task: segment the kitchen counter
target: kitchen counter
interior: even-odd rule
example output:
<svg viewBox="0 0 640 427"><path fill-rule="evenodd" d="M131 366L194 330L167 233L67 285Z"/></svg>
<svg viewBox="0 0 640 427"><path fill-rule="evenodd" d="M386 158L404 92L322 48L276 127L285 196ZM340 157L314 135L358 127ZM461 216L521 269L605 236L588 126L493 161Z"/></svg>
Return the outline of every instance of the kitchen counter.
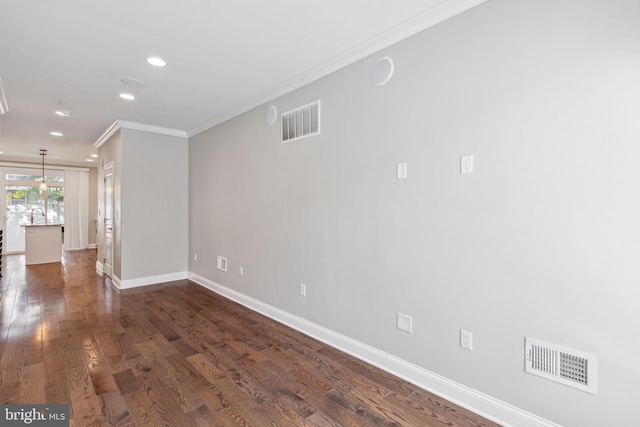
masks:
<svg viewBox="0 0 640 427"><path fill-rule="evenodd" d="M25 229L25 251L26 265L61 262L62 252L62 228L64 224L44 223L38 224L22 224Z"/></svg>

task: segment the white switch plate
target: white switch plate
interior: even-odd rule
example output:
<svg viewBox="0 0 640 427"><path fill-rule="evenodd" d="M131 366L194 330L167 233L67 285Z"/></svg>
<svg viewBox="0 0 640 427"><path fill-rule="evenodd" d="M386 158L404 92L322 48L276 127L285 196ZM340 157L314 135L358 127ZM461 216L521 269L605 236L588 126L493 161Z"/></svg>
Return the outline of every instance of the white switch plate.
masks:
<svg viewBox="0 0 640 427"><path fill-rule="evenodd" d="M403 331L410 333L412 333L412 317L398 312L397 317L397 328Z"/></svg>
<svg viewBox="0 0 640 427"><path fill-rule="evenodd" d="M468 350L472 350L473 346L472 333L468 331L460 329L460 347L461 347Z"/></svg>
<svg viewBox="0 0 640 427"><path fill-rule="evenodd" d="M239 276L243 276L244 274L244 270L242 266L240 266L239 269Z"/></svg>
<svg viewBox="0 0 640 427"><path fill-rule="evenodd" d="M397 166L397 179L406 179L407 177L407 163L405 162L401 163L398 163Z"/></svg>
<svg viewBox="0 0 640 427"><path fill-rule="evenodd" d="M473 173L473 155L464 155L466 156L461 156L460 165L460 173L463 174Z"/></svg>
<svg viewBox="0 0 640 427"><path fill-rule="evenodd" d="M300 296L305 297L306 297L306 285L301 283L300 285L299 292Z"/></svg>
<svg viewBox="0 0 640 427"><path fill-rule="evenodd" d="M198 259L198 254L196 253L194 253L194 261L197 261Z"/></svg>

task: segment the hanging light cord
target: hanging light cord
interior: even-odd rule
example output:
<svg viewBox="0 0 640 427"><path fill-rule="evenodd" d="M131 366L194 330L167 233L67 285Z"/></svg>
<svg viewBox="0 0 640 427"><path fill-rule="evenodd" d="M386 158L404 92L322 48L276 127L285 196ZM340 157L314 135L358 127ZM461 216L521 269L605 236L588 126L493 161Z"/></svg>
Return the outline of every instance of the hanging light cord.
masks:
<svg viewBox="0 0 640 427"><path fill-rule="evenodd" d="M46 157L47 150L45 149L40 149L40 154L42 157L42 182L40 186L40 191L41 193L46 190L47 190L47 185L45 179L44 160L45 155Z"/></svg>

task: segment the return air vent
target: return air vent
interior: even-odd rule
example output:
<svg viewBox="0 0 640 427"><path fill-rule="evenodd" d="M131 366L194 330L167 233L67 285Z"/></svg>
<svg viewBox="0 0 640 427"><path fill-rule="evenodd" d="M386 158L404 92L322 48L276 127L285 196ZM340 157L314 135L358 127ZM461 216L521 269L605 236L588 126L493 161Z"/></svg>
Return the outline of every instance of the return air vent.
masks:
<svg viewBox="0 0 640 427"><path fill-rule="evenodd" d="M301 139L320 134L320 99L314 102L284 113L283 112L281 117L282 143L290 142Z"/></svg>
<svg viewBox="0 0 640 427"><path fill-rule="evenodd" d="M594 394L596 394L596 356L579 351L551 344L530 338L526 338L525 349L525 356L526 360L525 371L532 374Z"/></svg>

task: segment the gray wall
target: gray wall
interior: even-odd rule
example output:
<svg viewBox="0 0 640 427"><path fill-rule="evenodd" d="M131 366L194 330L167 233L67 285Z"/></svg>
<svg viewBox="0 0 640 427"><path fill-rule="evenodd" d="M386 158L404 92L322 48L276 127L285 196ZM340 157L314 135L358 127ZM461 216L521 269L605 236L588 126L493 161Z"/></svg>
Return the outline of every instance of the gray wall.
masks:
<svg viewBox="0 0 640 427"><path fill-rule="evenodd" d="M640 1L534 1L493 0L273 102L281 112L317 99L322 99L322 135L295 143L279 144L279 126L265 125L265 105L190 139L189 271L353 338L518 407L566 426L628 425L637 418L640 342L635 330L640 302L637 267L640 256L640 204L636 193L640 175L634 157L640 154L640 39L637 26ZM529 336L595 354L599 363L598 392L595 396L524 373L524 338ZM367 79L372 63L383 54L395 60L396 73L387 86L373 87ZM475 172L469 176L459 174L459 158L466 153L475 155ZM411 335L396 329L396 313L412 315L415 330ZM474 351L459 348L459 328L474 332ZM408 180L395 179L396 162L408 162ZM229 273L215 270L216 255L229 257ZM307 298L298 297L298 284L307 283ZM245 276L237 275L238 266L244 266Z"/></svg>
<svg viewBox="0 0 640 427"><path fill-rule="evenodd" d="M188 143L186 138L170 136L124 128L117 131L99 148L100 164L98 182L103 182L103 165L114 162L114 254L113 271L115 276L122 281L147 278L177 273L186 273L188 265ZM98 202L100 213L99 217L98 260L103 261L102 228L104 224L104 197L103 186L99 186Z"/></svg>
<svg viewBox="0 0 640 427"><path fill-rule="evenodd" d="M122 274L121 279L126 280L182 272L186 273L188 266L188 139L129 129L122 129L122 165L120 170L122 182Z"/></svg>

